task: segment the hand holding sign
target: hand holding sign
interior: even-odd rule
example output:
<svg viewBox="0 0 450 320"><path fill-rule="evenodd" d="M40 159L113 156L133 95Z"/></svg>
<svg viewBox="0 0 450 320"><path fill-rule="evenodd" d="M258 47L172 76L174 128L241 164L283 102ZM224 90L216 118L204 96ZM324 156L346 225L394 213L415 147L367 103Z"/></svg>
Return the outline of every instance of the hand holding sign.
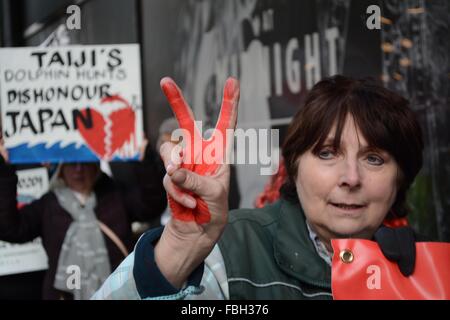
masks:
<svg viewBox="0 0 450 320"><path fill-rule="evenodd" d="M160 152L168 172L163 180L168 196L173 218L167 225L159 242L155 249L155 259L160 269L169 281L176 286L180 286L192 271L209 253L219 238L226 224L228 211L229 167L225 162L232 140L232 134L236 124L239 95L239 86L237 80L229 78L225 85L220 115L215 129L210 139L204 140L195 124L193 114L183 97L180 90L172 79L164 78L161 82L161 87L167 98L183 131L183 140L184 146L183 150L169 142L162 144ZM177 163L173 155L180 156L181 163Z"/></svg>
<svg viewBox="0 0 450 320"><path fill-rule="evenodd" d="M9 155L7 150L4 145L4 142L3 137L1 132L0 135L0 155L5 162L8 162L9 160ZM1 163L1 158L0 161Z"/></svg>

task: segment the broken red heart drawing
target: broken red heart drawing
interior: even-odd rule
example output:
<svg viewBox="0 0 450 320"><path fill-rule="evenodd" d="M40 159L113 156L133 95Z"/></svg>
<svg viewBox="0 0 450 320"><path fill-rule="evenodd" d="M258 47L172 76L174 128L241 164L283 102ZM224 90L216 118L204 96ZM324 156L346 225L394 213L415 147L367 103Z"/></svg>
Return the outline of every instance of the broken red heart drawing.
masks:
<svg viewBox="0 0 450 320"><path fill-rule="evenodd" d="M117 95L105 97L100 102L102 113L95 109L90 109L92 124L88 129L82 122L81 119L77 119L78 130L88 146L100 159L109 160L116 154L124 156L129 152L128 156L133 156L137 149L135 135L135 121L136 117L135 112L129 103L123 98ZM120 104L120 108L116 108L112 111L108 104ZM80 111L84 117L87 117L87 108Z"/></svg>

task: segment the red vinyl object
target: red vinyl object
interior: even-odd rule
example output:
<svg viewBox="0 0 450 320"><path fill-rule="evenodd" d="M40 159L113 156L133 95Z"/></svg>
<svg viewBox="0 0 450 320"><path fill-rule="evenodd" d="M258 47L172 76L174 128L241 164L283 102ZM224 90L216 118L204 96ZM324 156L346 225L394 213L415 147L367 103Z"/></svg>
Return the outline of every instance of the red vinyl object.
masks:
<svg viewBox="0 0 450 320"><path fill-rule="evenodd" d="M450 299L450 243L434 242L416 242L416 260L414 272L409 278L402 275L396 263L385 258L377 243L373 241L357 239L333 239L332 244L334 252L332 263L332 288L333 298L337 300L347 299L362 300L383 299L387 300L406 299L418 300L427 299Z"/></svg>

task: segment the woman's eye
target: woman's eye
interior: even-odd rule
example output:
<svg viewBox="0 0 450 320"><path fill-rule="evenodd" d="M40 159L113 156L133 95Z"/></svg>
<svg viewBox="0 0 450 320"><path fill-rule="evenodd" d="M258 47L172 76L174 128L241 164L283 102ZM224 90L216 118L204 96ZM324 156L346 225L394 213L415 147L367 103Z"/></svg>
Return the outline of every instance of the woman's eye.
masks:
<svg viewBox="0 0 450 320"><path fill-rule="evenodd" d="M378 166L383 164L384 162L384 160L380 157L376 155L370 155L367 158L367 162L368 160L369 164L376 165Z"/></svg>
<svg viewBox="0 0 450 320"><path fill-rule="evenodd" d="M320 151L318 155L319 157L320 158L326 160L332 159L333 155L334 157L334 152L331 150L322 150L324 151Z"/></svg>

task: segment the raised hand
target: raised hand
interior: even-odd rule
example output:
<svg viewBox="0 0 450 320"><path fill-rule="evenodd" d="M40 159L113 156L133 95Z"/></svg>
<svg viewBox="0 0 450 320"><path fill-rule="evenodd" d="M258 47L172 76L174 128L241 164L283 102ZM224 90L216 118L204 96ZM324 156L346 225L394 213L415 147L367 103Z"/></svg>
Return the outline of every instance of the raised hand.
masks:
<svg viewBox="0 0 450 320"><path fill-rule="evenodd" d="M167 173L164 179L164 185L167 192L173 219L168 223L158 244L155 249L155 259L162 272L172 284L178 285L184 281L186 276L205 258L218 240L226 224L228 211L229 169L226 158L230 149L237 117L237 109L239 97L239 86L237 80L230 78L226 81L220 113L216 126L210 138L206 140L202 137L195 123L193 113L183 97L181 91L172 79L164 77L161 81L161 87L169 102L183 132L183 149L167 141L161 146L160 153L166 167Z"/></svg>
<svg viewBox="0 0 450 320"><path fill-rule="evenodd" d="M204 140L196 126L192 111L184 99L180 90L171 78L164 78L161 82L161 86L169 102L178 121L180 128L184 130L183 136L184 148L181 152L182 156L180 167L194 173L199 176L211 176L223 183L228 183L223 174L213 177L218 172L220 167L225 161L227 147L227 143L230 137L227 137L227 129L234 129L236 124L237 110L237 106L239 95L239 90L237 81L231 78L226 81L221 109L218 121L215 129L210 139ZM211 213L207 205L202 197L189 187L184 191L191 197L187 197L188 201L182 201L182 195L177 187L173 188L167 178L165 183L169 190L169 204L172 210L174 218L183 221L195 221L200 224L208 223L211 218ZM176 159L180 150L176 148L171 149L171 159L167 165L170 165L168 174L172 176L171 170L176 168L177 163ZM204 181L199 178L194 176L194 180ZM164 155L167 160L167 149ZM191 181L192 184L197 181Z"/></svg>

